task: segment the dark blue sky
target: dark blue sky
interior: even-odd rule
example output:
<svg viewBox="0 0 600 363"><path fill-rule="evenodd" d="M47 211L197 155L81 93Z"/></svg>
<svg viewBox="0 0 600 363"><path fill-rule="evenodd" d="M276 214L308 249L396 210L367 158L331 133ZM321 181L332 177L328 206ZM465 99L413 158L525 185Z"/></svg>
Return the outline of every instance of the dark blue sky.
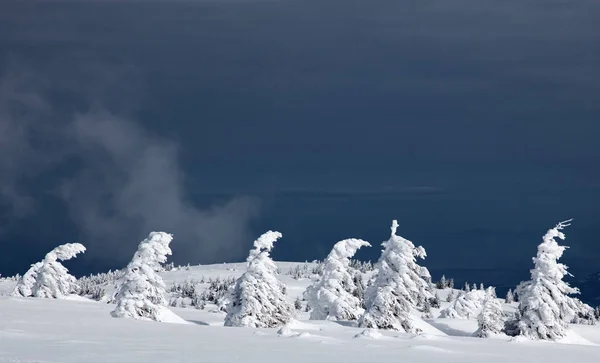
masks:
<svg viewBox="0 0 600 363"><path fill-rule="evenodd" d="M447 0L383 1L141 1L5 2L0 3L0 272L4 275L22 272L55 245L77 240L88 246L88 253L68 265L77 273L120 267L128 261L138 242L153 228L175 232L173 259L179 263L242 260L255 237L269 227L285 235L273 253L280 260L322 259L337 240L359 236L377 245L388 236L391 219L399 219L401 234L428 249L426 265L432 269L493 268L526 276L542 234L561 219L576 218L566 233L570 247L564 258L575 272L586 273L600 269L600 223L600 4L596 1ZM360 258L377 259L380 248L361 251Z"/></svg>

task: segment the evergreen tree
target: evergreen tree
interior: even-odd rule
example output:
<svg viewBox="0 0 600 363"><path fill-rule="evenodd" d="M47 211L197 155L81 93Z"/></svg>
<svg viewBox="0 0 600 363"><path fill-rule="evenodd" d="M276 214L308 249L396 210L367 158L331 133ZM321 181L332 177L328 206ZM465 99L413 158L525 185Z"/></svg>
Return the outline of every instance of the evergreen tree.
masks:
<svg viewBox="0 0 600 363"><path fill-rule="evenodd" d="M463 289L463 291L468 292L471 290L470 287L469 283L467 282L466 281Z"/></svg>
<svg viewBox="0 0 600 363"><path fill-rule="evenodd" d="M481 291L485 290L484 285L483 283L480 283L479 290L483 290Z"/></svg>
<svg viewBox="0 0 600 363"><path fill-rule="evenodd" d="M282 237L280 232L268 231L256 240L247 260L248 265L247 270L237 281L229 304L226 309L227 313L225 320L225 326L268 328L283 326L294 316L294 308L287 300L285 294L285 286L277 277L277 267L269 255L275 242Z"/></svg>
<svg viewBox="0 0 600 363"><path fill-rule="evenodd" d="M335 244L332 250L324 262L322 277L318 280L305 291L305 297L309 305L313 309L310 316L310 320L357 320L360 315L363 311L361 302L355 295L357 288L354 282L354 271L349 265L350 259L360 247L371 245L367 242L359 239L346 239Z"/></svg>
<svg viewBox="0 0 600 363"><path fill-rule="evenodd" d="M76 278L68 273L68 269L63 266L59 261L66 261L76 256L77 254L85 252L85 248L82 244L76 243L69 243L57 247L47 254L39 267L32 290L32 296L40 298L49 298L62 299L71 294L77 293L78 287Z"/></svg>
<svg viewBox="0 0 600 363"><path fill-rule="evenodd" d="M498 300L495 298L491 286L486 292L486 297L480 314L479 314L477 319L478 323L478 329L475 333L475 336L485 338L489 337L492 335L501 333L504 327L504 324L502 308Z"/></svg>
<svg viewBox="0 0 600 363"><path fill-rule="evenodd" d="M115 291L112 300L116 302L116 308L110 313L115 318L129 318L147 320L162 321L161 313L167 303L165 296L165 286L164 282L157 272L172 252L169 245L173 238L171 234L163 232L151 232L148 237L139 244L138 249L127 266L123 275L117 282Z"/></svg>
<svg viewBox="0 0 600 363"><path fill-rule="evenodd" d="M454 290L451 290L449 294L447 295L446 302L452 302L454 298Z"/></svg>
<svg viewBox="0 0 600 363"><path fill-rule="evenodd" d="M433 317L431 310L431 305L428 299L424 303L422 311L422 318L425 319L432 319Z"/></svg>
<svg viewBox="0 0 600 363"><path fill-rule="evenodd" d="M445 276L444 274L435 286L439 289L445 289L447 286L447 282Z"/></svg>
<svg viewBox="0 0 600 363"><path fill-rule="evenodd" d="M426 293L429 285L421 276L419 267L416 262L415 246L408 240L396 235L398 224L395 219L392 224L390 239L383 243L384 249L377 264L377 272L365 294L365 312L359 322L359 326L369 328L403 330L407 332L418 332L414 325L410 313L416 306L419 299L424 302L432 295ZM425 251L421 247L418 252L421 257L425 257Z"/></svg>
<svg viewBox="0 0 600 363"><path fill-rule="evenodd" d="M364 303L365 285L362 274L360 271L355 271L353 279L353 282L356 287L353 293L353 297L354 295L360 302L361 306L364 310Z"/></svg>
<svg viewBox="0 0 600 363"><path fill-rule="evenodd" d="M294 308L299 311L303 310L302 309L302 303L299 297L298 296L294 302Z"/></svg>
<svg viewBox="0 0 600 363"><path fill-rule="evenodd" d="M509 289L506 296L505 301L505 303L509 304L514 302L514 295L512 289Z"/></svg>
<svg viewBox="0 0 600 363"><path fill-rule="evenodd" d="M433 308L440 308L441 306L441 302L438 293L436 292L434 296L434 297L429 299L430 306Z"/></svg>
<svg viewBox="0 0 600 363"><path fill-rule="evenodd" d="M451 278L448 280L448 284L447 287L451 289L454 289L454 280L455 279Z"/></svg>
<svg viewBox="0 0 600 363"><path fill-rule="evenodd" d="M567 295L578 293L578 289L572 287L562 280L567 273L567 266L556 262L562 255L567 246L559 246L555 238L564 240L565 236L562 230L569 225L570 220L560 223L545 234L542 242L538 247L537 255L533 260L535 267L531 271L531 280L520 284L516 289L519 296L519 310L521 318L518 324L519 334L534 339L555 340L563 337L567 334L568 323L576 314L572 301Z"/></svg>

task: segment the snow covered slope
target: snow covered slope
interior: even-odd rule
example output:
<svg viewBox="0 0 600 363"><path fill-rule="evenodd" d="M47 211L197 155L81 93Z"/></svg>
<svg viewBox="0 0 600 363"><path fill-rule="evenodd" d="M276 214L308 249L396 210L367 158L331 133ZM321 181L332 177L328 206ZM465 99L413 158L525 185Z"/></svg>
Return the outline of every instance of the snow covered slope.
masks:
<svg viewBox="0 0 600 363"><path fill-rule="evenodd" d="M565 344L548 342L512 341L507 337L484 339L470 337L477 327L475 319L434 319L417 322L425 333L419 336L389 331L364 331L347 322L309 321L307 312L300 312L295 320L284 330L223 327L224 313L208 306L203 310L192 308L169 308L176 316L169 319L173 323L161 323L111 318L109 313L115 305L74 297L68 300L29 299L1 296L0 301L0 362L52 362L59 363L82 362L125 362L129 363L204 362L210 363L229 362L284 362L288 363L325 362L395 362L400 360L413 363L426 362L561 362L574 359L579 363L600 361L600 326L572 326L573 332ZM246 264L223 264L179 269L162 274L168 286L178 282L240 276ZM289 274L299 263L278 263L290 299L295 300L311 282L308 278L293 279ZM3 280L0 290L7 292L11 290L13 282ZM438 291L442 302L442 309L449 305L444 300L449 290ZM514 305L504 305L505 309L514 309ZM438 316L440 309L435 309L434 316Z"/></svg>

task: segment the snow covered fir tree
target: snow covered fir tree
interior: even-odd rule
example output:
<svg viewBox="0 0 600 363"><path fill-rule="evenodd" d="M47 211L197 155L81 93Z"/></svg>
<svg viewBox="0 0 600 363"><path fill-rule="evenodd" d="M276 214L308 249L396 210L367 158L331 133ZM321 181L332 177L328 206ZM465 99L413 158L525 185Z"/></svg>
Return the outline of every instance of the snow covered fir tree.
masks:
<svg viewBox="0 0 600 363"><path fill-rule="evenodd" d="M171 234L163 232L151 232L148 237L141 242L131 261L127 266L124 274L117 282L113 298L116 303L116 308L110 313L114 317L161 321L161 313L166 302L165 296L165 285L163 280L157 272L172 252L169 246L173 238Z"/></svg>
<svg viewBox="0 0 600 363"><path fill-rule="evenodd" d="M391 235L389 240L382 243L384 249L376 266L376 274L373 279L365 294L365 311L359 321L359 327L398 330L413 333L420 331L415 327L410 311L417 308L419 302L423 303L432 296L429 283L423 279L422 269L416 262L417 257L425 258L425 250L421 247L416 248L412 242L396 234L398 226L397 220L393 220L391 228Z"/></svg>
<svg viewBox="0 0 600 363"><path fill-rule="evenodd" d="M285 325L294 316L294 307L288 300L285 294L285 286L277 277L277 266L270 257L270 253L276 241L282 237L281 232L269 231L259 237L254 243L254 249L251 250L247 259L247 270L237 280L229 303L226 308L227 312L224 325L234 327L274 328Z"/></svg>
<svg viewBox="0 0 600 363"><path fill-rule="evenodd" d="M62 299L72 294L77 293L78 287L76 278L68 273L68 269L62 265L59 261L65 261L74 258L77 254L85 252L86 248L81 243L69 243L58 246L45 255L44 260L33 265L19 280L13 292L14 296Z"/></svg>
<svg viewBox="0 0 600 363"><path fill-rule="evenodd" d="M322 275L313 285L309 286L304 294L309 306L312 310L310 316L310 320L357 320L363 312L360 299L357 296L357 287L354 281L355 272L349 265L350 260L359 248L371 245L367 242L359 239L347 239L336 243L328 256L324 262Z"/></svg>
<svg viewBox="0 0 600 363"><path fill-rule="evenodd" d="M534 267L531 271L531 280L521 283L516 290L519 297L519 308L520 318L518 322L518 333L531 339L554 340L562 338L566 336L569 322L576 316L576 308L573 301L568 295L578 293L578 289L570 286L562 279L567 273L567 266L557 262L567 247L558 244L556 239L565 240L565 234L561 231L570 224L570 220L560 223L549 230L543 237L543 241L538 247L537 256L533 258Z"/></svg>
<svg viewBox="0 0 600 363"><path fill-rule="evenodd" d="M501 333L504 327L504 321L502 307L500 303L496 297L492 287L488 287L481 311L477 318L478 328L474 335L478 337L485 338Z"/></svg>

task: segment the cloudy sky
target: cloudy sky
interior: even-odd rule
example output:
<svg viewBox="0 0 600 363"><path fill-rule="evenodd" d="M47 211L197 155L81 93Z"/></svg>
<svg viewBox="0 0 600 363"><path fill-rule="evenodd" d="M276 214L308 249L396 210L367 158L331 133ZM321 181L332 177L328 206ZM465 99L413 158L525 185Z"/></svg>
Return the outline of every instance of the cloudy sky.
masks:
<svg viewBox="0 0 600 363"><path fill-rule="evenodd" d="M23 271L57 244L78 241L88 246L88 253L69 265L77 273L120 267L128 261L138 242L152 230L162 229L175 233L173 260L178 263L219 262L243 259L254 238L267 229L277 229L285 235L273 253L280 260L322 259L337 240L359 236L377 245L388 236L391 219L398 218L402 235L427 248L429 268L491 268L528 270L543 232L562 219L576 218L567 233L569 246L565 259L575 269L600 270L600 178L600 3L596 1L510 0L308 1L296 0L82 1L30 3L4 1L0 6L0 271L5 276ZM377 259L380 248L361 251L360 258Z"/></svg>

